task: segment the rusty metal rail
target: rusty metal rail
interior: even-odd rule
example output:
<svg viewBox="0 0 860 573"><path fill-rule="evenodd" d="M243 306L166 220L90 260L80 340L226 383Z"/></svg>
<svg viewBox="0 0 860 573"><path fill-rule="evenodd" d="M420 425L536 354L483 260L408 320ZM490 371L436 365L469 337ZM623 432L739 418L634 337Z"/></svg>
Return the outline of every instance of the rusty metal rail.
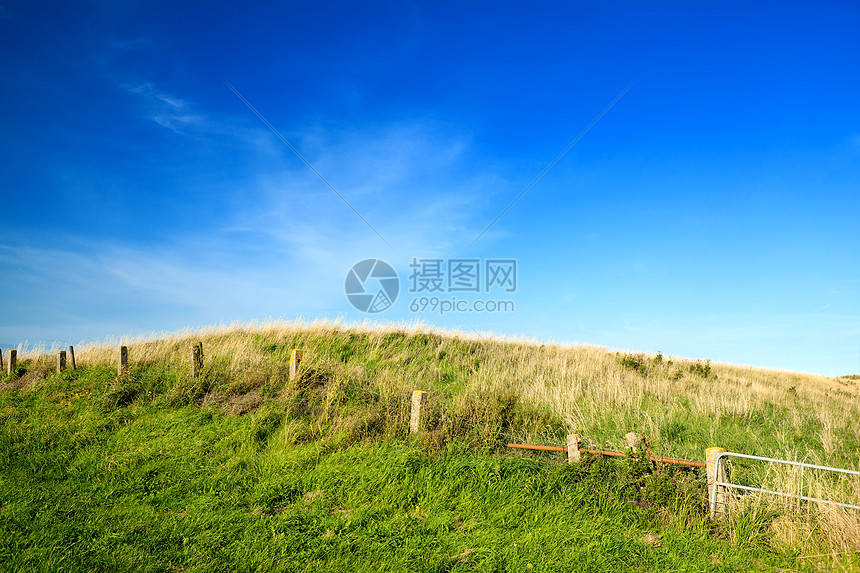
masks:
<svg viewBox="0 0 860 573"><path fill-rule="evenodd" d="M648 455L649 459L655 462L702 468L707 467L704 462L672 458L667 458ZM567 452L567 448L558 446L547 446L523 444L507 444L507 447L512 448L540 450L550 451ZM579 448L579 452L614 457L627 457L627 454L620 452L587 449L583 448Z"/></svg>

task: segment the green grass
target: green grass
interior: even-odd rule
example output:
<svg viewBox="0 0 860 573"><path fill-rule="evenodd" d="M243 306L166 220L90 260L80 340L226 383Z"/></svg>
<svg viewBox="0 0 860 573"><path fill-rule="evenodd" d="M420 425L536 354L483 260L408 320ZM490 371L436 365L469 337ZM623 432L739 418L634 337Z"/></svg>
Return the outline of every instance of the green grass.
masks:
<svg viewBox="0 0 860 573"><path fill-rule="evenodd" d="M503 446L513 435L562 444L569 427L553 407L522 391L530 376L511 348L425 334L297 331L288 333L228 333L205 339L206 371L192 379L183 360L188 340L131 347L132 370L124 379L97 353L80 352L77 371L50 373L47 358L31 357L20 361L20 378L0 379L0 571L667 571L816 570L826 566L858 567L856 555L838 555L836 562L779 541L772 526L780 514L754 507L718 524L708 520L702 472L653 466L643 459L614 460L586 456L581 464L568 465L560 455L511 451ZM702 451L710 437L692 397L680 395L659 426L660 446L673 445L672 453ZM768 404L766 409L725 414L714 424L726 444L772 439L754 434L784 428L785 404ZM638 378L672 377L677 365L637 356L608 359ZM407 436L410 390L418 386L432 391L421 437ZM591 419L593 436L631 414L621 405L604 404L604 413ZM287 380L288 357L293 347L303 347L306 358L299 381ZM712 381L717 375L706 362L683 365L685 375ZM655 394L638 405L644 412L666 405ZM811 430L798 431L797 439L821 448ZM476 385L478 372L489 378Z"/></svg>
<svg viewBox="0 0 860 573"><path fill-rule="evenodd" d="M695 510L695 505L673 491L664 499L633 504L638 496L630 487L631 474L627 465L594 458L576 467L523 457L476 455L463 444L453 444L443 452L429 453L403 440L334 446L321 441L285 448L283 418L274 422L270 413L281 411L274 402L248 417L233 417L193 406L168 409L142 404L104 415L93 409L62 406L41 397L2 394L2 490L0 494L0 562L4 570L31 571L135 570L140 571L381 571L634 570L735 570L756 562L773 567L793 565L793 559L754 542L736 546L714 534L701 512L683 524L666 525L668 511ZM648 534L655 535L656 545L645 542Z"/></svg>

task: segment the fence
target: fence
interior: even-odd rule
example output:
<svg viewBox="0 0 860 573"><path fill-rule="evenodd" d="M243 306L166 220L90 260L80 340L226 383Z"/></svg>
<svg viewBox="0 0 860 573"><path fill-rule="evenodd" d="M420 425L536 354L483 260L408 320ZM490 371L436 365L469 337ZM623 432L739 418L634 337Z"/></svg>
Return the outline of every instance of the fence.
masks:
<svg viewBox="0 0 860 573"><path fill-rule="evenodd" d="M571 455L571 447L549 446L522 444L507 444L508 448L528 449L550 451L567 452L569 456L569 461L578 461L575 457ZM673 458L668 458L649 455L648 458L654 462L693 467L706 468L706 463L698 461ZM577 442L576 450L580 454L586 453L612 457L627 457L628 454L620 452L590 449L579 447Z"/></svg>
<svg viewBox="0 0 860 573"><path fill-rule="evenodd" d="M851 475L860 476L860 471L851 470L826 466L725 451L721 448L708 448L706 452L706 462L654 456L649 453L648 458L654 462L702 468L706 469L711 519L718 516L718 505L725 509L730 488L763 493L806 501L818 502L853 509L860 509L860 506L851 504L803 495L804 475L805 468ZM799 494L796 494L733 483L728 480L726 466L726 457L735 457L801 467ZM521 444L508 444L509 448L564 452L568 452L568 462L573 463L578 462L582 453L614 457L627 457L628 453L579 448L579 437L571 434L568 438L568 447ZM625 436L632 451L637 439L632 433Z"/></svg>
<svg viewBox="0 0 860 573"><path fill-rule="evenodd" d="M70 367L72 371L76 369L75 351L73 346L69 346L67 350L59 350L57 354L56 371L59 373ZM203 355L203 342L195 342L191 350L191 377L197 377L202 373L204 364ZM117 364L117 376L123 376L128 374L129 351L127 346L123 345L118 347ZM302 357L302 350L296 349L292 351L289 369L289 376L291 380L297 377ZM8 377L17 376L17 349L10 349L5 369ZM4 361L2 348L0 351L0 374L4 369Z"/></svg>
<svg viewBox="0 0 860 573"><path fill-rule="evenodd" d="M702 468L706 468L711 518L716 517L719 505L725 509L730 490L735 489L822 503L858 510L860 506L856 505L803 495L804 471L810 469L860 476L860 471L851 470L727 451L715 447L706 449L706 462L653 456L648 447L648 458L655 462ZM729 482L725 462L728 457L733 457L801 467L799 494L795 494ZM578 434L572 434L567 437L567 447L523 444L506 444L510 448L566 452L570 463L577 463L583 453L614 457L627 457L629 453L582 448ZM428 393L417 389L412 395L409 430L411 434L420 432L422 412ZM203 342L197 342L191 348L191 376L197 378L203 371ZM61 373L68 365L76 369L74 348L70 345L68 351L58 351L56 370ZM121 377L128 374L128 346L120 346L118 350L117 375ZM294 379L298 376L302 359L302 351L296 348L291 355L288 378ZM17 360L17 351L11 348L6 366L9 376L15 375ZM635 451L643 437L631 432L625 436L630 450ZM3 367L3 353L0 349L0 371Z"/></svg>
<svg viewBox="0 0 860 573"><path fill-rule="evenodd" d="M57 355L56 370L58 373L63 371L68 367L75 371L76 365L74 350L73 346L69 346L68 351L60 350ZM8 377L17 376L17 349L10 349L5 368L4 363L3 352L0 348L0 375L5 370Z"/></svg>
<svg viewBox="0 0 860 573"><path fill-rule="evenodd" d="M712 518L716 516L718 504L725 507L728 490L733 489L763 493L806 501L812 501L854 509L860 509L860 506L856 505L803 495L804 475L805 469L811 469L860 476L860 471L851 470L780 459L723 451L718 451L714 457L713 462L716 471L712 480L709 474L710 492L710 514ZM725 461L726 457L734 457L781 464L793 466L801 468L799 493L795 494L757 487L747 486L730 482L726 476L725 467Z"/></svg>

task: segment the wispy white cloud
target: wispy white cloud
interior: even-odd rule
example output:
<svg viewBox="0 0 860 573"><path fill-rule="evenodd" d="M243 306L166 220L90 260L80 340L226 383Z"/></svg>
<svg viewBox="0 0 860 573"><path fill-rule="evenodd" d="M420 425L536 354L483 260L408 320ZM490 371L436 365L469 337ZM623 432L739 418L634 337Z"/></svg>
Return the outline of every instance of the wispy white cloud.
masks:
<svg viewBox="0 0 860 573"><path fill-rule="evenodd" d="M102 57L101 65L106 80L134 98L136 105L136 114L178 134L192 136L202 136L210 138L226 138L233 144L238 142L262 156L281 157L284 152L283 144L279 142L275 146L271 132L255 125L249 127L247 118L204 110L190 98L182 97L155 85L152 81L139 78L129 78L128 74L114 71L115 64L110 54ZM112 43L108 53L125 50L134 50L140 44L147 44L145 39L122 42L117 41Z"/></svg>
<svg viewBox="0 0 860 573"><path fill-rule="evenodd" d="M187 101L155 88L151 82L143 82L135 84L127 85L126 89L128 93L136 96L142 100L146 116L150 119L163 127L170 129L178 133L183 133L183 130L196 127L204 123L207 119L202 115L193 111L191 104Z"/></svg>
<svg viewBox="0 0 860 573"><path fill-rule="evenodd" d="M318 124L275 126L396 251L403 259L424 254L461 254L486 223L488 199L503 190L504 198L515 191L502 175L474 169L471 133L466 130L424 118L356 128ZM390 250L355 214L265 126L239 103L235 114L202 113L188 100L158 88L149 80L123 84L124 89L141 101L147 118L175 133L227 139L244 147L254 166L242 186L239 202L227 227L260 232L319 259L321 252L342 252L344 244L362 247L368 251Z"/></svg>
<svg viewBox="0 0 860 573"><path fill-rule="evenodd" d="M353 131L341 130L324 137L318 128L308 137L300 132L292 135L296 146L308 160L394 248L394 253L314 174L289 152L267 172L256 175L250 187L256 190L254 201L244 202L234 213L236 227L256 229L282 242L317 255L320 250L341 252L359 246L368 253L382 253L404 262L411 257L431 254L460 255L485 222L479 216L484 209L484 198L509 184L499 176L473 168L471 161L471 142L468 134L454 132L428 122L411 122ZM271 145L286 147L272 135Z"/></svg>
<svg viewBox="0 0 860 573"><path fill-rule="evenodd" d="M156 85L151 81L128 73L123 62L138 55L148 46L152 45L152 39L143 36L117 38L113 37L104 38L99 49L92 54L91 59L96 68L100 70L106 81L136 98L141 109L140 115L157 124L178 133L184 133L190 129L198 129L207 124L207 118L188 100L177 96Z"/></svg>

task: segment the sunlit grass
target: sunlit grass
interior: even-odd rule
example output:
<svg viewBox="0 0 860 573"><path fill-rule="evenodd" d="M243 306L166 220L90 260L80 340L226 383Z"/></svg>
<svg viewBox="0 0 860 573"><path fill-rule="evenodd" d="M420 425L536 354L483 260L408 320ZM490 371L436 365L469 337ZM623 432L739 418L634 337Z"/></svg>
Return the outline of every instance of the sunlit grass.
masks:
<svg viewBox="0 0 860 573"><path fill-rule="evenodd" d="M860 379L832 378L658 355L621 353L586 345L565 346L472 333L442 331L419 324L351 324L319 321L240 324L91 343L75 349L78 371L54 374L55 355L22 348L21 376L0 381L3 480L24 485L29 502L5 492L0 516L8 533L26 525L6 511L34 512L39 503L55 503L71 483L82 490L71 497L80 505L91 491L89 510L124 537L122 511L138 516L127 518L142 525L168 507L182 518L168 519L184 544L162 562L203 570L203 559L186 547L213 536L206 508L228 511L224 535L237 545L236 532L245 519L272 520L293 512L294 499L275 515L247 491L269 481L271 471L293 476L295 495L321 490L330 503L320 543L345 549L331 514L362 505L331 493L333 486L308 482L308 468L326 466L335 475L344 455L363 456L382 451L417 457L435 472L451 471L435 457L457 445L465 459L499 459L508 440L563 444L566 433L578 432L588 444L622 450L627 431L646 435L654 454L702 460L707 447L857 469L860 442ZM742 543L745 530L764 546L805 555L826 555L834 563L851 563L860 545L860 523L853 512L815 504L795 505L761 496L746 498L718 530L718 536ZM462 547L453 542L424 565L429 569L495 563L517 568L531 561L511 561L510 548L471 542ZM730 470L737 478L794 492L799 482L791 470L740 465ZM860 504L857 483L807 475L804 492ZM431 392L424 434L407 446L408 396L416 388ZM713 535L701 509L684 506L663 514L662 521L705 536ZM105 540L100 559L121 559L110 566L137 568L149 550L126 539L121 551ZM405 527L422 511L428 521L441 509L416 505L384 516ZM206 367L201 378L191 378L191 343L202 340ZM301 380L289 381L286 368L293 348L303 349ZM117 345L129 346L130 374L116 377ZM308 559L322 570L323 558L339 563L334 551L308 548ZM244 549L234 554L220 546L229 563L258 563ZM211 506L215 475L225 485L223 505ZM134 506L147 496L159 492L158 501L137 515ZM201 508L190 530L183 525L196 510L179 508L184 503ZM68 547L33 538L30 548ZM229 504L239 504L251 518L234 516ZM314 463L294 457L295 452L315 453ZM167 535L153 546L176 544L178 537ZM296 551L284 532L280 551ZM116 505L110 500L128 490L130 498ZM376 521L368 518L361 526L373 531ZM414 555L429 551L418 540ZM531 515L541 529L551 523ZM111 504L111 519L98 508ZM15 554L12 540L2 558ZM84 517L72 511L76 529ZM724 565L732 560L724 555L713 558ZM369 550L366 563L379 563Z"/></svg>

